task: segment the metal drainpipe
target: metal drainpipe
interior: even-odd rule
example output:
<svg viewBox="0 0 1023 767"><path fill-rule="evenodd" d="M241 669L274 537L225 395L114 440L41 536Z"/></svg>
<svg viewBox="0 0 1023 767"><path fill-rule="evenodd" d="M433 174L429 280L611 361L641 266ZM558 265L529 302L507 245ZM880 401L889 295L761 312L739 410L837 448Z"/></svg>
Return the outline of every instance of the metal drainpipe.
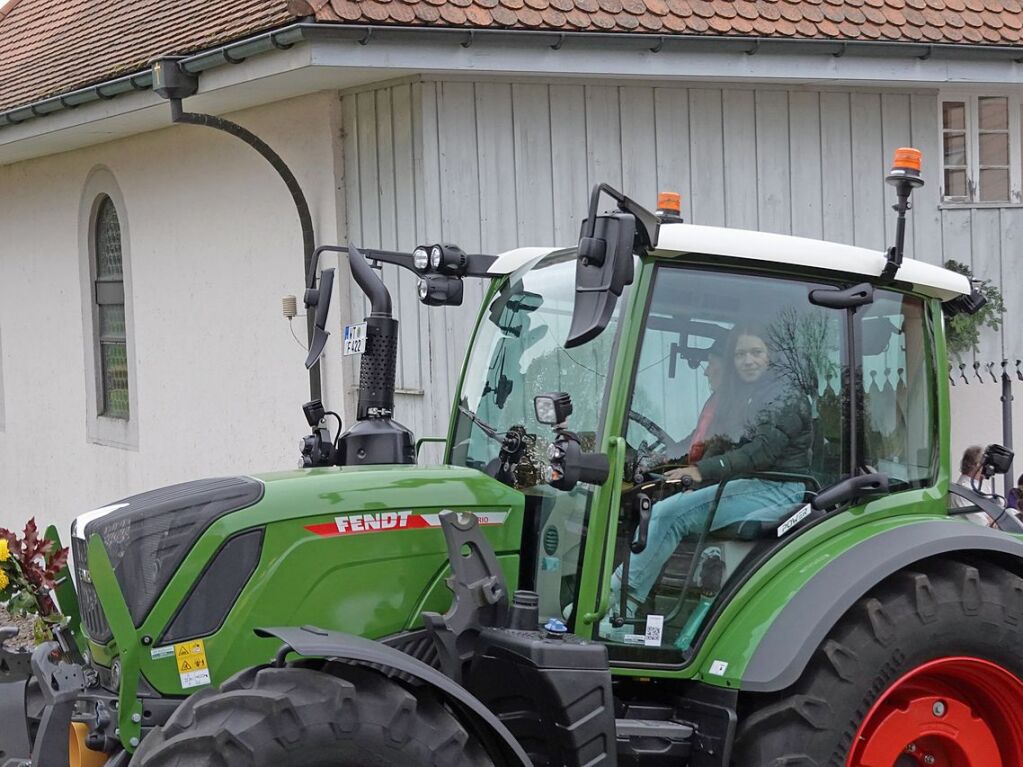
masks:
<svg viewBox="0 0 1023 767"><path fill-rule="evenodd" d="M1007 370L1008 360L1003 360L1002 365L1003 370L1001 378L1002 390L1001 396L1002 410L1003 446L1011 450L1013 449L1013 434L1012 424L1013 420L1012 409L1013 396L1012 391L1012 382ZM1004 484L1003 494L1007 500L1010 489L1015 488L1015 482L1013 468L1010 463L1009 471L1003 476Z"/></svg>
<svg viewBox="0 0 1023 767"><path fill-rule="evenodd" d="M315 250L315 236L309 206L296 177L284 161L271 147L250 131L227 119L207 114L184 112L180 97L170 96L172 122L196 125L217 129L242 140L264 157L277 172L284 182L292 196L298 215L302 232L304 265L307 284ZM322 399L320 364L318 360L309 370L310 400ZM315 319L313 312L307 312L307 339L311 346Z"/></svg>

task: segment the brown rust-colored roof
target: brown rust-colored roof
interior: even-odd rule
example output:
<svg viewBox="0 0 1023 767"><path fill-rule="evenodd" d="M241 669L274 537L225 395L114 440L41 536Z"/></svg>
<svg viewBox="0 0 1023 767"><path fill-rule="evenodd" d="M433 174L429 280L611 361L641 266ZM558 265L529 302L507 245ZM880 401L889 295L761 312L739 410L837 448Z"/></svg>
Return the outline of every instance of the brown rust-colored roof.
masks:
<svg viewBox="0 0 1023 767"><path fill-rule="evenodd" d="M1023 41L1023 7L1018 0L291 0L290 7L298 14L314 14L318 21L360 23L572 31L591 31L801 38L952 44L1016 45Z"/></svg>
<svg viewBox="0 0 1023 767"><path fill-rule="evenodd" d="M985 45L1023 45L1023 4L1018 0L16 0L0 16L0 111L140 70L153 56L194 52L302 19L328 23L580 32L615 32Z"/></svg>
<svg viewBox="0 0 1023 767"><path fill-rule="evenodd" d="M146 68L147 61L157 55L196 51L294 21L285 0L17 0L0 15L0 111Z"/></svg>

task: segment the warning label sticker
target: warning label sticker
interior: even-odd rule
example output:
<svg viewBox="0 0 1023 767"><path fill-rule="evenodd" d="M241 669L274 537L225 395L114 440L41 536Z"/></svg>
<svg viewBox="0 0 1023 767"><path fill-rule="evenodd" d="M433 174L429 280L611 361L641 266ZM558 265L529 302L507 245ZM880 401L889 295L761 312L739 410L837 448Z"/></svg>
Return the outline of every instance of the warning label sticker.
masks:
<svg viewBox="0 0 1023 767"><path fill-rule="evenodd" d="M182 688L190 688L211 683L204 643L202 639L174 644L174 653Z"/></svg>

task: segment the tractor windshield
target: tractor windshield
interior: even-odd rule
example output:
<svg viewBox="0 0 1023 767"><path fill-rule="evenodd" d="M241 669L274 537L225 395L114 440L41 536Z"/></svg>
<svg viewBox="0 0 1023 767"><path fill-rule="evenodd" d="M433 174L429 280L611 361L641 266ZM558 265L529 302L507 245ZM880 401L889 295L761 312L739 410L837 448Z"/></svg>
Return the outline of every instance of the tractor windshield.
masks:
<svg viewBox="0 0 1023 767"><path fill-rule="evenodd" d="M458 400L450 463L484 470L498 458L505 433L521 426L526 447L513 479L516 487L527 494L526 534L538 539L536 589L541 595L541 613L546 616L560 615L573 598L575 577L581 565L582 537L593 489L584 483L569 492L557 491L543 482L547 464L547 448L553 436L551 427L537 422L532 399L539 393L562 391L571 394L573 409L568 426L580 436L583 450L596 451L617 328L618 308L604 333L580 347L564 349L574 308L576 252L565 250L512 274L485 312L468 359L465 376Z"/></svg>

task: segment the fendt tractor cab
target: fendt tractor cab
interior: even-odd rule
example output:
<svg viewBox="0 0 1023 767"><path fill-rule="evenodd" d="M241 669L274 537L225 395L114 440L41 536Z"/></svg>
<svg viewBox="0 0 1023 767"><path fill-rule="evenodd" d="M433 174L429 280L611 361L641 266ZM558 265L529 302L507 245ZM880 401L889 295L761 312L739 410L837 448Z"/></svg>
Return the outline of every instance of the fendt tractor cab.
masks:
<svg viewBox="0 0 1023 767"><path fill-rule="evenodd" d="M921 181L916 150L900 150L889 179L897 193L896 243L887 253L794 237L684 224L667 201L655 215L606 185L594 189L577 248L523 248L496 256L467 254L454 245L425 246L410 254L337 247L372 304L364 328L349 328L350 340L363 346L357 422L335 438L317 400L304 407L313 433L302 442L305 469L203 480L140 494L79 516L71 531L74 576L55 595L70 623L30 658L3 651L0 741L7 767L349 766L622 765L716 767L1021 767L1023 757L1023 527L988 494L960 487L967 505L950 510L949 413L944 317L977 310L983 301L964 276L901 256L910 193ZM395 265L419 275L419 298L429 305L460 305L464 278L490 280L454 399L443 466L417 465L415 437L393 418L397 322L377 270ZM333 271L313 265L305 301L317 320L309 364L324 350ZM992 445L984 458L987 476L1006 471L1012 455ZM983 510L995 528L967 519Z"/></svg>

